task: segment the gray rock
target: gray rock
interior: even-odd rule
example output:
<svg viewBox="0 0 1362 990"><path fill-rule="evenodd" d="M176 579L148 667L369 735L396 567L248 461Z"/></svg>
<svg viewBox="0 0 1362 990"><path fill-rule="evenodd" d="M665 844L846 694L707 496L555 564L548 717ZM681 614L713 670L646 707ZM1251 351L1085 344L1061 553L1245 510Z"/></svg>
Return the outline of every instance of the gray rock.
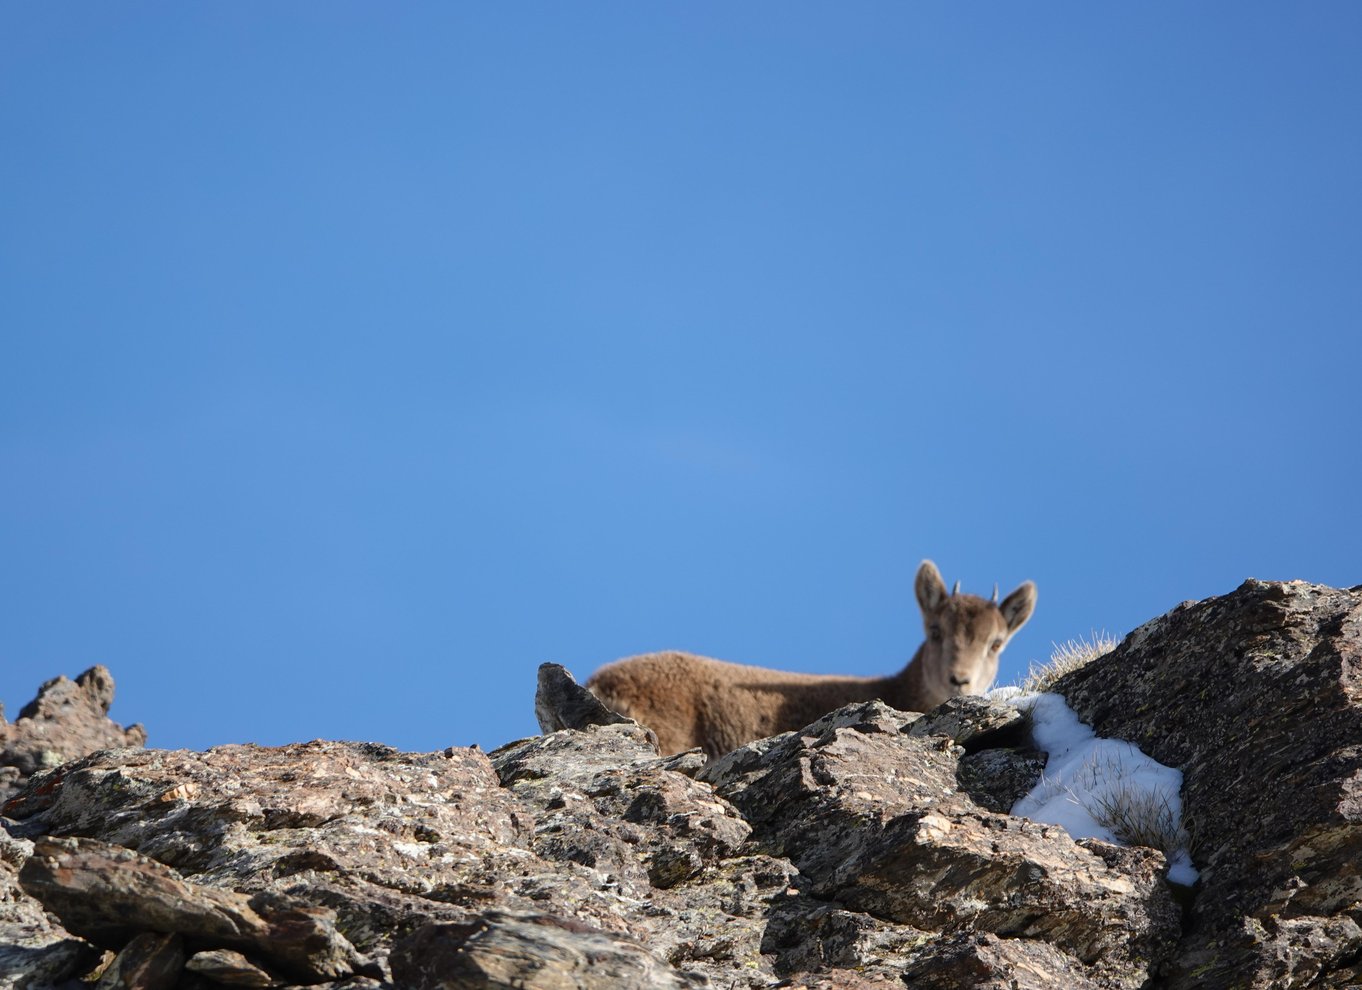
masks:
<svg viewBox="0 0 1362 990"><path fill-rule="evenodd" d="M1029 746L985 749L963 755L958 762L957 779L960 789L965 792L974 803L987 810L1008 815L1015 803L1032 790L1039 780L1046 765L1046 755Z"/></svg>
<svg viewBox="0 0 1362 990"><path fill-rule="evenodd" d="M584 729L590 725L635 724L632 720L608 708L588 689L577 684L571 674L560 664L544 663L539 666L537 691L535 697L535 713L542 732L547 733L565 729Z"/></svg>
<svg viewBox="0 0 1362 990"><path fill-rule="evenodd" d="M915 990L1017 990L1101 990L1106 984L1092 980L1073 964L1072 959L1043 941L1019 938L1002 938L990 933L961 933L927 944L904 971L903 978Z"/></svg>
<svg viewBox="0 0 1362 990"><path fill-rule="evenodd" d="M26 894L18 884L18 870L33 851L32 842L11 837L7 831L0 827L0 987L13 987L17 990L38 990L57 985L90 969L100 959L100 952L86 942L72 937L48 917L41 904Z"/></svg>
<svg viewBox="0 0 1362 990"><path fill-rule="evenodd" d="M270 972L254 963L241 953L232 950L218 949L198 952L187 961L184 968L216 984L229 987L241 987L260 988L273 986L279 983Z"/></svg>
<svg viewBox="0 0 1362 990"><path fill-rule="evenodd" d="M1184 771L1183 801L1201 879L1168 987L1206 987L1348 986L1362 981L1356 905L1362 897L1362 589L1342 590L1299 582L1273 583L1250 580L1229 595L1182 605L1135 631L1115 650L1059 680L1055 688L1099 735L1128 739L1156 759Z"/></svg>
<svg viewBox="0 0 1362 990"><path fill-rule="evenodd" d="M134 851L90 839L50 838L38 841L19 875L21 887L60 919L67 930L105 948L124 950L140 933L153 932L182 935L189 945L241 949L255 952L305 982L322 982L359 971L363 962L348 941L335 930L329 911L300 904L282 895L263 893L253 897L187 883L169 868ZM160 971L173 947L145 945L123 968L143 980Z"/></svg>
<svg viewBox="0 0 1362 990"><path fill-rule="evenodd" d="M804 973L831 970L853 971L864 976L897 978L920 947L933 941L934 933L904 925L885 922L867 913L849 910L838 904L802 896L788 896L775 902L761 948L774 956L774 968L778 974L791 977Z"/></svg>
<svg viewBox="0 0 1362 990"><path fill-rule="evenodd" d="M427 754L405 754L374 744L316 742L282 747L226 746L203 752L145 750L94 754L36 778L18 800L27 814L22 826L40 832L87 836L136 849L204 886L249 892L281 892L336 912L339 927L364 952L431 920L460 920L485 903L485 891L514 900L518 886L534 887L535 859L524 855L522 832L529 820L524 808L500 786L486 755L466 748ZM530 910L534 899L515 902Z"/></svg>
<svg viewBox="0 0 1362 990"><path fill-rule="evenodd" d="M106 667L99 665L86 670L73 681L62 675L46 682L39 689L37 696L22 709L14 723L7 723L0 717L0 796L0 804L12 797L34 773L102 749L144 746L147 732L140 724L124 729L106 717L114 696L114 681Z"/></svg>
<svg viewBox="0 0 1362 990"><path fill-rule="evenodd" d="M971 753L984 745L1025 742L1029 733L1027 716L1012 706L979 696L960 696L949 700L916 720L906 727L907 734L914 736L945 736Z"/></svg>
<svg viewBox="0 0 1362 990"><path fill-rule="evenodd" d="M98 990L171 990L178 981L185 964L184 940L177 934L162 934L146 932L135 937L121 949L99 980Z"/></svg>
<svg viewBox="0 0 1362 990"><path fill-rule="evenodd" d="M676 758L660 761L642 726L628 725L590 726L586 732L563 732L514 744L492 754L493 765L511 792L536 809L537 828L530 847L544 859L573 862L608 871L625 883L646 883L659 888L673 887L723 859L735 855L750 833L750 827L712 788L668 767ZM627 765L620 766L625 753L633 757Z"/></svg>
<svg viewBox="0 0 1362 990"><path fill-rule="evenodd" d="M677 990L710 986L708 979L681 973L632 940L563 918L544 915L512 915L491 911L466 925L427 925L394 947L391 958L394 980L405 990L561 990Z"/></svg>
<svg viewBox="0 0 1362 990"><path fill-rule="evenodd" d="M90 969L100 959L100 953L87 943L77 939L44 940L36 944L29 944L23 935L13 936L0 929L0 986L17 990L48 990L62 985Z"/></svg>
<svg viewBox="0 0 1362 990"><path fill-rule="evenodd" d="M754 828L754 841L770 853L788 856L808 883L807 893L886 922L934 933L986 932L1045 941L1070 957L1070 967L1111 987L1140 987L1173 949L1180 919L1163 877L1167 867L1162 854L1149 850L1119 850L1074 842L1062 829L986 812L958 787L962 750L949 735L905 732L899 715L872 705L835 713L819 729L788 734L750 759L739 750L700 775L719 779L718 791L742 811Z"/></svg>

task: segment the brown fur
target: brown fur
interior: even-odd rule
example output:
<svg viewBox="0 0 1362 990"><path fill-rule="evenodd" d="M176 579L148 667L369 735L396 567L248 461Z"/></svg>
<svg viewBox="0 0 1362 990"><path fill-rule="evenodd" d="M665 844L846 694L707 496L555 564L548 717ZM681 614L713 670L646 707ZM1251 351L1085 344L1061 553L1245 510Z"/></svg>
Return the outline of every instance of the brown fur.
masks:
<svg viewBox="0 0 1362 990"><path fill-rule="evenodd" d="M923 561L914 583L928 637L902 672L888 677L855 677L793 673L731 663L677 651L661 652L620 660L599 669L586 684L608 706L641 722L656 733L664 756L700 746L711 758L759 738L797 729L846 704L878 698L901 711L927 711L954 695L985 692L993 682L1002 648L1032 614L1036 598L1035 584L1026 581L1000 604L977 596L948 592L933 562Z"/></svg>

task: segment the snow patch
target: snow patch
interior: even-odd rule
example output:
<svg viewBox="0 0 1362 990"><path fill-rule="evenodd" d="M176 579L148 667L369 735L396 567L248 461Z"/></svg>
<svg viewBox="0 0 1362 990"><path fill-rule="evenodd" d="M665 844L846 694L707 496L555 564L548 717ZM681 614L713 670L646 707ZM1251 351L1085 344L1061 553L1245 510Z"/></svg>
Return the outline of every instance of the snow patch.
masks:
<svg viewBox="0 0 1362 990"><path fill-rule="evenodd" d="M1159 764L1130 742L1096 737L1092 729L1080 721L1061 695L1049 693L1034 695L1014 694L1004 697L992 691L990 695L1032 715L1035 745L1048 754L1046 767L1036 787L1013 806L1011 814L1062 827L1074 838L1096 838L1120 844L1130 844L1130 839L1165 850L1170 864L1169 881L1190 886L1198 877L1187 848L1187 835L1182 828L1181 771Z"/></svg>

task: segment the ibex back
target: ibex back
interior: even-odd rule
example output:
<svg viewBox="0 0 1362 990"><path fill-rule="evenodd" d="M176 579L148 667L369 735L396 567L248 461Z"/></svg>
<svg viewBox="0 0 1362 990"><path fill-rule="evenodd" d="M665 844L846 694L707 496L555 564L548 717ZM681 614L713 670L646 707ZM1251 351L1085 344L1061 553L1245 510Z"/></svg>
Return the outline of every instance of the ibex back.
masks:
<svg viewBox="0 0 1362 990"><path fill-rule="evenodd" d="M1036 586L1028 580L998 603L996 585L992 601L955 590L948 592L936 566L926 559L917 570L915 589L927 637L905 669L887 678L800 674L725 662L682 652L653 653L617 661L597 670L586 685L611 708L635 719L656 732L663 755L700 747L712 758L753 740L803 727L842 705L877 698L900 710L927 711L953 696L986 692L995 679L1002 649L1035 610Z"/></svg>

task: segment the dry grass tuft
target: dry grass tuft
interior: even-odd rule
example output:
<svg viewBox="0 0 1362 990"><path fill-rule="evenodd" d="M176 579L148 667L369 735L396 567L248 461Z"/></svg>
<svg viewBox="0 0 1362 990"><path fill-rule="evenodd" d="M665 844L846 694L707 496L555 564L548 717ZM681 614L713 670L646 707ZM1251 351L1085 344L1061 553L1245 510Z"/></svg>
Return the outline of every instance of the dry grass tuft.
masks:
<svg viewBox="0 0 1362 990"><path fill-rule="evenodd" d="M1169 794L1163 790L1147 791L1119 786L1107 794L1092 796L1088 809L1098 823L1109 829L1124 843L1155 848L1170 856L1188 846L1188 834L1181 825Z"/></svg>
<svg viewBox="0 0 1362 990"><path fill-rule="evenodd" d="M1180 819L1177 797L1165 788L1148 789L1129 779L1133 771L1116 759L1094 756L1080 764L1070 785L1056 787L1057 792L1067 791L1070 800L1084 808L1096 823L1109 830L1123 843L1159 849L1170 857L1188 846L1189 836Z"/></svg>
<svg viewBox="0 0 1362 990"><path fill-rule="evenodd" d="M1042 665L1032 664L1021 686L1021 692L1025 694L1048 692L1060 678L1114 649L1120 641L1105 632L1093 632L1091 640L1080 638L1056 644L1048 663Z"/></svg>

